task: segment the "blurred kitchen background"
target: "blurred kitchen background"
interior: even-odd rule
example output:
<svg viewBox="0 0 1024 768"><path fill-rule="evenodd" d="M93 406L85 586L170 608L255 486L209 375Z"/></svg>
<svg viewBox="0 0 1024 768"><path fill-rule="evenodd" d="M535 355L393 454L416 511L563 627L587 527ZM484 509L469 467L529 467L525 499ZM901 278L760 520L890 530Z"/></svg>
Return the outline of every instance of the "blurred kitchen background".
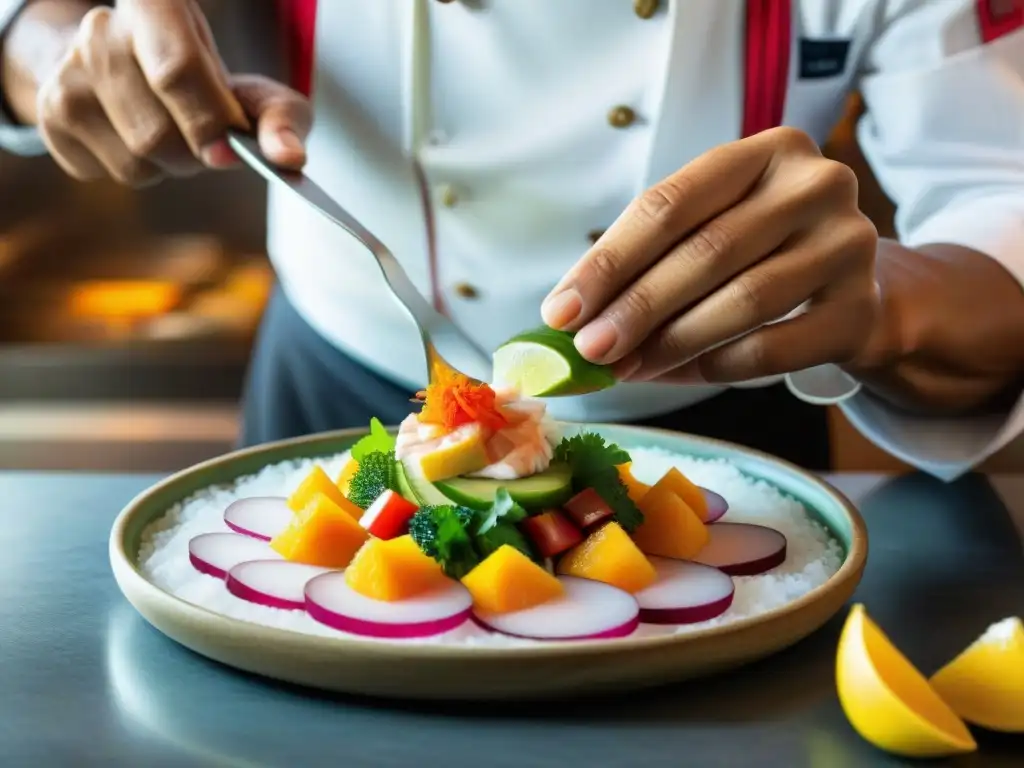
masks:
<svg viewBox="0 0 1024 768"><path fill-rule="evenodd" d="M252 342L273 278L264 250L265 184L245 170L216 173L133 192L107 183L80 184L65 177L48 158L22 159L0 153L0 468L172 471L232 449L237 433L237 408ZM273 23L256 17L255 10L273 10L270 3L247 7L244 21L225 16L232 4L206 3L222 54L232 69L281 75L280 68L266 60L266 49L253 45L252 25ZM884 235L892 234L892 207L872 177L854 143L852 127L861 105L853 98L847 115L826 151L854 167L862 179L862 205ZM898 470L904 468L858 435L835 409L831 418L837 470ZM1024 442L1020 441L992 462L992 469L1024 469Z"/></svg>

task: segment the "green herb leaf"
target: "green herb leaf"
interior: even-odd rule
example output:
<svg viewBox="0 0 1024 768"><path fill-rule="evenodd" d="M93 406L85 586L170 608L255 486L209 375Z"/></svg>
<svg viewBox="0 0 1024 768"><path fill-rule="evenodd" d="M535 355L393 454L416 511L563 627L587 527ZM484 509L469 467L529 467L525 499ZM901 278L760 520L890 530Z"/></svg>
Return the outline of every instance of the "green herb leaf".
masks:
<svg viewBox="0 0 1024 768"><path fill-rule="evenodd" d="M477 549L482 559L507 543L532 559L537 559L534 551L526 537L518 529L517 524L528 516L526 511L514 501L505 488L499 488L496 493L494 502L488 510L477 512L477 524L474 539Z"/></svg>
<svg viewBox="0 0 1024 768"><path fill-rule="evenodd" d="M362 461L366 455L376 452L387 453L393 451L395 446L395 438L388 433L383 425L377 418L373 417L370 422L370 432L354 444L351 450L351 457L357 461Z"/></svg>
<svg viewBox="0 0 1024 768"><path fill-rule="evenodd" d="M612 508L615 520L628 532L635 530L643 521L643 514L629 497L627 489L620 479L617 466L631 461L627 452L615 444L606 442L600 435L590 432L584 432L571 437L564 438L555 449L555 460L569 464L572 470L573 488L576 493L590 487Z"/></svg>

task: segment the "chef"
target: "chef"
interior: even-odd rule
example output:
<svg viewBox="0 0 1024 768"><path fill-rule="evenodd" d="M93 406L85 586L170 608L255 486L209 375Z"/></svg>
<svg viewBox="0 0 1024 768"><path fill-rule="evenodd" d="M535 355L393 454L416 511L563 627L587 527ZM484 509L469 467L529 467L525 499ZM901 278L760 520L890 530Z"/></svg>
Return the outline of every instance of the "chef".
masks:
<svg viewBox="0 0 1024 768"><path fill-rule="evenodd" d="M291 83L226 70L198 0L119 0L113 7L83 0L4 1L2 54L3 124L0 146L21 154L48 153L68 174L83 181L109 177L133 186L239 164L224 140L226 128L254 129L269 160L304 171L390 246L419 288L485 352L539 321L573 332L585 358L612 366L623 383L602 393L550 402L555 417L653 424L735 439L821 470L827 465L826 420L817 389L848 376L843 411L864 434L895 455L947 480L973 467L1024 429L1024 5L1014 0L287 0L280 5L279 38L260 41L267 51L286 40L292 66ZM269 191L268 249L281 285L266 311L245 397L245 440L255 442L405 416L427 370L417 332L361 246L286 190ZM867 103L857 137L881 185L897 204L898 242L882 239L859 210L856 176L818 151L856 88Z"/></svg>

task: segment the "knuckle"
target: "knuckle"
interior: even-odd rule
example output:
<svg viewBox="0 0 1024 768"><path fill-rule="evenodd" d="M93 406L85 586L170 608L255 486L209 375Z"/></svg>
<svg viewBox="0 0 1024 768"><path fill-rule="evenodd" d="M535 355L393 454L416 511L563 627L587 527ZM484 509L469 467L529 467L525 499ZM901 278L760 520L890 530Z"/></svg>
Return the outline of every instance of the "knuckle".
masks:
<svg viewBox="0 0 1024 768"><path fill-rule="evenodd" d="M72 131L83 128L89 120L94 111L95 101L92 93L76 87L66 88L57 88L50 92L46 100L46 111L50 121Z"/></svg>
<svg viewBox="0 0 1024 768"><path fill-rule="evenodd" d="M78 42L88 45L98 39L105 39L107 35L113 10L106 6L96 6L86 13L79 24L77 35Z"/></svg>
<svg viewBox="0 0 1024 768"><path fill-rule="evenodd" d="M824 160L816 163L812 173L809 188L818 194L824 194L835 197L856 202L859 188L859 181L854 171L848 166L842 163L830 160Z"/></svg>
<svg viewBox="0 0 1024 768"><path fill-rule="evenodd" d="M765 280L751 273L747 273L742 275L730 284L729 293L730 303L742 317L753 318L760 318L764 302Z"/></svg>
<svg viewBox="0 0 1024 768"><path fill-rule="evenodd" d="M186 51L182 50L168 52L147 76L151 88L159 93L174 94L187 89L194 83L197 75L197 60Z"/></svg>
<svg viewBox="0 0 1024 768"><path fill-rule="evenodd" d="M877 252L878 236L877 228L872 221L858 211L849 224L836 233L840 252L846 262L856 266L869 267L873 269Z"/></svg>
<svg viewBox="0 0 1024 768"><path fill-rule="evenodd" d="M679 180L669 178L645 190L637 199L635 209L638 216L655 223L664 223L672 217L676 208L685 195L685 190Z"/></svg>
<svg viewBox="0 0 1024 768"><path fill-rule="evenodd" d="M769 140L776 146L794 153L820 155L820 150L816 142L807 132L791 126L782 126L771 129L767 132Z"/></svg>
<svg viewBox="0 0 1024 768"><path fill-rule="evenodd" d="M588 258L588 279L597 283L602 283L614 280L620 271L622 260L621 256L615 251L607 247L600 247L593 250Z"/></svg>
<svg viewBox="0 0 1024 768"><path fill-rule="evenodd" d="M696 262L714 263L725 258L735 247L737 236L730 228L718 221L714 221L696 231L690 238L685 250L689 253L689 257Z"/></svg>
<svg viewBox="0 0 1024 768"><path fill-rule="evenodd" d="M628 320L631 325L646 327L656 313L656 299L651 286L638 285L625 293L622 298L623 308L619 314Z"/></svg>
<svg viewBox="0 0 1024 768"><path fill-rule="evenodd" d="M161 119L147 125L140 126L123 137L128 150L134 157L149 159L154 158L162 147L167 145L175 130L170 121L166 119Z"/></svg>

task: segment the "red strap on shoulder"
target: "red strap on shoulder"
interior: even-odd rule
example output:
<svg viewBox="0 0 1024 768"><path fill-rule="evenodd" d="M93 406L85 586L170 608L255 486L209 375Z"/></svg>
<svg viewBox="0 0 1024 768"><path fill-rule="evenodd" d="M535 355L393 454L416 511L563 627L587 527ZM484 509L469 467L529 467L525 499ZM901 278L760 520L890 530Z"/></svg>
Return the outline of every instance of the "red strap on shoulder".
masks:
<svg viewBox="0 0 1024 768"><path fill-rule="evenodd" d="M316 15L318 0L279 0L281 18L283 22L285 39L292 76L292 87L306 95L310 95L314 60L314 50Z"/></svg>
<svg viewBox="0 0 1024 768"><path fill-rule="evenodd" d="M983 43L989 43L1018 30L1024 25L1024 0L976 0L975 4L980 33Z"/></svg>
<svg viewBox="0 0 1024 768"><path fill-rule="evenodd" d="M747 137L782 124L790 66L792 22L791 0L746 0L744 96L742 135Z"/></svg>

